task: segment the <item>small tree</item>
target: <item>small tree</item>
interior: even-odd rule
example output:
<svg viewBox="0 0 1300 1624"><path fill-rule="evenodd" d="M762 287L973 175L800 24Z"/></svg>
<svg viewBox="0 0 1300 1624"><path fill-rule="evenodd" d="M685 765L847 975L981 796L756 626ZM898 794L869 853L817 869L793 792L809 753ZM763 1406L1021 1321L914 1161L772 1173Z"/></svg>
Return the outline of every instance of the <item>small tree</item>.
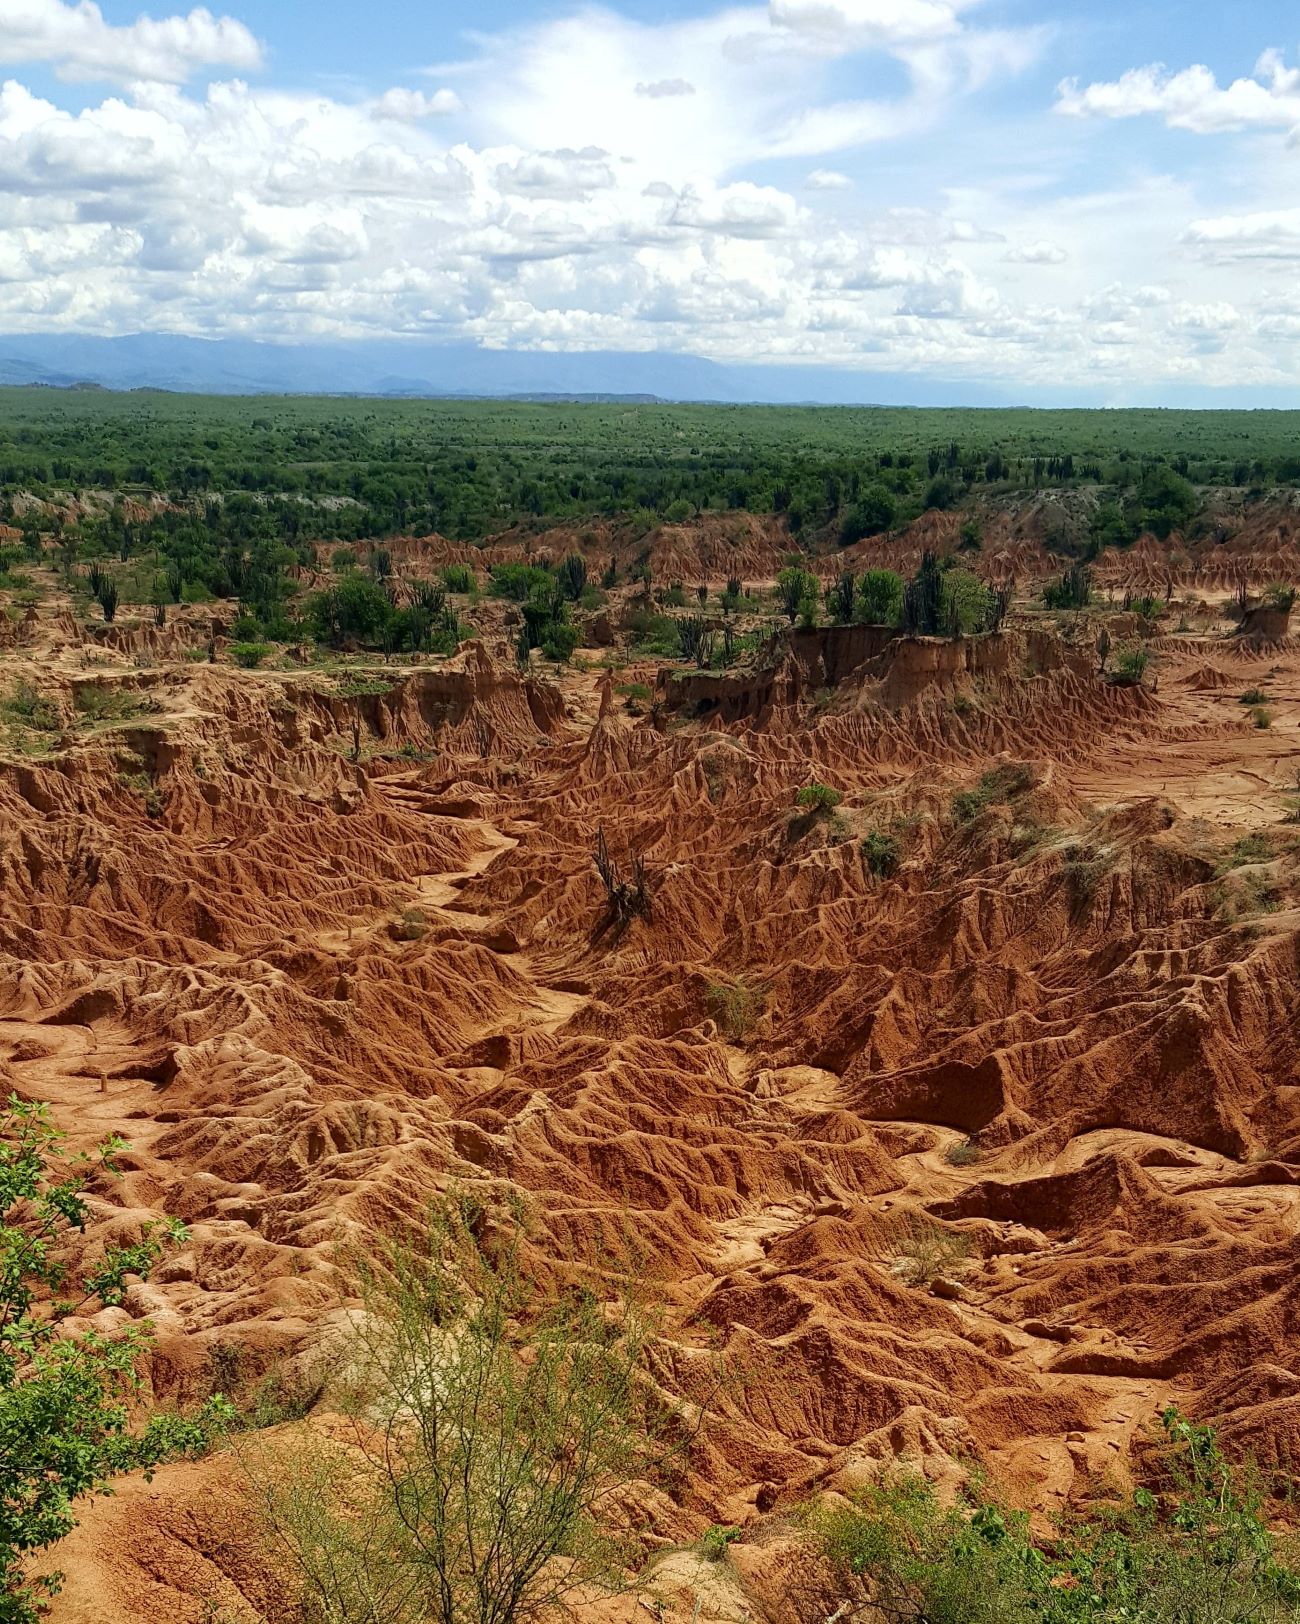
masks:
<svg viewBox="0 0 1300 1624"><path fill-rule="evenodd" d="M121 1303L126 1275L146 1276L166 1245L186 1239L184 1227L171 1221L145 1226L133 1244L107 1247L97 1265L75 1288L60 1255L71 1233L84 1230L90 1214L85 1194L92 1178L116 1175L115 1157L127 1147L119 1138L107 1139L92 1156L69 1154L44 1105L27 1103L11 1095L0 1113L0 1565L3 1569L2 1624L36 1624L44 1599L59 1592L60 1575L27 1578L23 1559L54 1544L76 1526L72 1503L85 1493L104 1492L113 1474L206 1446L212 1422L230 1413L223 1399L191 1423L174 1416L156 1416L140 1436L128 1434L128 1398L136 1384L135 1365L148 1340L146 1329L134 1328L116 1336L65 1334L67 1319Z"/></svg>
<svg viewBox="0 0 1300 1624"><path fill-rule="evenodd" d="M96 596L101 608L105 622L110 624L114 620L119 600L119 592L115 581L108 577L104 577L101 582L97 591Z"/></svg>
<svg viewBox="0 0 1300 1624"><path fill-rule="evenodd" d="M865 572L858 582L856 616L866 624L892 626L897 625L901 614L904 585L902 578L893 571L885 569L873 569Z"/></svg>
<svg viewBox="0 0 1300 1624"><path fill-rule="evenodd" d="M623 1497L631 1483L659 1478L672 1458L689 1448L694 1429L644 1377L652 1329L626 1294L611 1313L588 1291L543 1299L528 1283L522 1264L518 1215L497 1240L482 1209L461 1196L434 1213L424 1234L387 1250L380 1269L368 1272L353 1358L352 1394L341 1401L354 1426L347 1446L301 1432L286 1454L252 1469L269 1527L298 1577L312 1617L379 1624L510 1624L562 1615L569 1597L584 1586L619 1586L636 1544Z"/></svg>

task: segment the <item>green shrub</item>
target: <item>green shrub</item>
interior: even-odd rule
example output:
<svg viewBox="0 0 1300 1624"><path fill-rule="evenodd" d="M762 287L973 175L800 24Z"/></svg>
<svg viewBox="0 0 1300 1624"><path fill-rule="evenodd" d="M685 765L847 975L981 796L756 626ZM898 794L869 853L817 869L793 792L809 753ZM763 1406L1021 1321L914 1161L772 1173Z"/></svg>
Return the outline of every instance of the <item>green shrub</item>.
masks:
<svg viewBox="0 0 1300 1624"><path fill-rule="evenodd" d="M145 707L139 695L126 689L110 686L86 685L76 690L74 694L74 707L86 720L94 722L127 720L140 715Z"/></svg>
<svg viewBox="0 0 1300 1624"><path fill-rule="evenodd" d="M542 567L517 563L504 563L491 566L489 574L489 591L493 596L505 598L521 603L528 601L535 594L549 594L554 584L554 578L550 571Z"/></svg>
<svg viewBox="0 0 1300 1624"><path fill-rule="evenodd" d="M945 1159L949 1165L956 1167L963 1167L975 1164L981 1159L982 1152L971 1140L967 1139L949 1147L945 1155Z"/></svg>
<svg viewBox="0 0 1300 1624"><path fill-rule="evenodd" d="M453 564L443 568L439 574L446 592L467 595L474 593L477 585L476 576L469 566L464 564Z"/></svg>
<svg viewBox="0 0 1300 1624"><path fill-rule="evenodd" d="M896 872L900 858L899 842L896 838L880 831L871 831L861 839L859 848L868 871L879 878L888 877Z"/></svg>
<svg viewBox="0 0 1300 1624"><path fill-rule="evenodd" d="M1087 607L1092 600L1091 572L1085 565L1077 564L1066 571L1059 580L1050 583L1044 588L1043 597L1048 608L1079 610Z"/></svg>
<svg viewBox="0 0 1300 1624"><path fill-rule="evenodd" d="M893 1270L911 1285L929 1285L941 1277L949 1277L960 1272L969 1257L970 1241L962 1232L953 1230L922 1213L905 1212L896 1214L888 1227L887 1238L894 1254Z"/></svg>
<svg viewBox="0 0 1300 1624"><path fill-rule="evenodd" d="M107 1488L111 1477L136 1467L149 1471L167 1457L202 1453L232 1410L218 1396L194 1419L158 1412L133 1434L130 1408L140 1389L139 1368L150 1341L147 1323L87 1336L68 1333L67 1319L122 1304L128 1276L146 1277L166 1250L189 1239L182 1225L171 1220L141 1225L137 1240L107 1245L88 1274L76 1280L63 1260L69 1236L84 1229L92 1213L87 1191L121 1174L115 1159L129 1147L114 1136L79 1158L71 1156L45 1105L24 1103L12 1095L0 1114L0 1382L0 1465L4 1486L0 1525L0 1616L9 1624L35 1624L59 1588L59 1574L34 1578L27 1563L76 1527L75 1502Z"/></svg>
<svg viewBox="0 0 1300 1624"><path fill-rule="evenodd" d="M1150 662L1149 650L1139 647L1133 647L1123 651L1116 657L1109 680L1116 686L1135 686L1140 685Z"/></svg>
<svg viewBox="0 0 1300 1624"><path fill-rule="evenodd" d="M741 1528L715 1524L706 1529L697 1542L697 1547L701 1556L710 1561L717 1562L722 1561L726 1556L730 1545L741 1537Z"/></svg>
<svg viewBox="0 0 1300 1624"><path fill-rule="evenodd" d="M904 585L902 577L889 569L872 569L865 572L858 581L855 614L858 621L874 625L897 626L901 615Z"/></svg>
<svg viewBox="0 0 1300 1624"><path fill-rule="evenodd" d="M969 822L993 805L1005 804L1032 787L1032 775L1028 768L1016 766L1002 766L985 773L974 788L955 794L950 808L959 822Z"/></svg>
<svg viewBox="0 0 1300 1624"><path fill-rule="evenodd" d="M986 629L989 619L993 598L990 588L975 574L958 566L944 571L942 577L942 610L945 626L968 635Z"/></svg>
<svg viewBox="0 0 1300 1624"><path fill-rule="evenodd" d="M1271 861L1275 855L1272 841L1266 833L1255 832L1241 837L1235 842L1228 855L1218 866L1218 871L1222 873L1237 867Z"/></svg>
<svg viewBox="0 0 1300 1624"><path fill-rule="evenodd" d="M42 696L31 681L19 680L13 685L1 708L11 721L21 727L40 732L58 732L62 726L62 719L57 705L51 700Z"/></svg>
<svg viewBox="0 0 1300 1624"><path fill-rule="evenodd" d="M581 641L581 634L578 628L568 623L551 622L545 630L539 646L544 657L561 664L566 664Z"/></svg>
<svg viewBox="0 0 1300 1624"><path fill-rule="evenodd" d="M1300 1599L1300 1574L1285 1558L1287 1547L1270 1532L1257 1483L1225 1462L1211 1428L1186 1422L1173 1407L1161 1416L1166 1441L1162 1493L1140 1487L1087 1517L1063 1517L1050 1538L1037 1544L1027 1515L1004 1506L977 1481L955 1504L945 1506L931 1482L907 1470L894 1470L849 1497L819 1502L804 1514L807 1535L858 1605L851 1616L905 1624L1211 1624L1294 1624Z"/></svg>
<svg viewBox="0 0 1300 1624"><path fill-rule="evenodd" d="M817 782L798 790L795 800L796 806L815 814L828 813L834 810L841 802L843 798L840 792L824 784Z"/></svg>
<svg viewBox="0 0 1300 1624"><path fill-rule="evenodd" d="M237 666L246 669L257 668L272 651L271 646L265 643L255 642L237 642L230 645L229 651L232 659Z"/></svg>
<svg viewBox="0 0 1300 1624"><path fill-rule="evenodd" d="M1240 703L1247 706L1256 706L1266 701L1267 697L1266 693L1257 687L1251 687L1240 696Z"/></svg>
<svg viewBox="0 0 1300 1624"><path fill-rule="evenodd" d="M706 990L706 1006L723 1036L733 1042L740 1043L750 1036L762 1015L766 1006L767 992L764 987L744 976L731 983L710 983Z"/></svg>
<svg viewBox="0 0 1300 1624"><path fill-rule="evenodd" d="M1265 730L1272 726L1273 713L1266 706L1258 705L1249 712L1252 723L1256 729Z"/></svg>
<svg viewBox="0 0 1300 1624"><path fill-rule="evenodd" d="M1296 597L1296 587L1275 582L1267 587L1263 595L1263 605L1269 609L1286 612L1292 610Z"/></svg>
<svg viewBox="0 0 1300 1624"><path fill-rule="evenodd" d="M861 539L879 534L889 529L894 522L896 511L896 504L891 494L880 485L866 487L855 505L844 514L841 520L839 537L841 545L849 545Z"/></svg>

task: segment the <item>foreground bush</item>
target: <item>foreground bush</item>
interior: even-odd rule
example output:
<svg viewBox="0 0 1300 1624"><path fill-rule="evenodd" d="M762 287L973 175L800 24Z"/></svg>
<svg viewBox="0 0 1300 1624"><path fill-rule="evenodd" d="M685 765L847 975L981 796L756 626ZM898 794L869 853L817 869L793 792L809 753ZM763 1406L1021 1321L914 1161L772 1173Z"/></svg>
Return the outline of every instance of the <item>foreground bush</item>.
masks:
<svg viewBox="0 0 1300 1624"><path fill-rule="evenodd" d="M626 1502L632 1484L655 1482L690 1446L694 1429L683 1414L662 1401L645 1368L652 1338L648 1323L627 1299L611 1311L585 1290L543 1300L531 1289L521 1269L517 1228L494 1244L486 1213L465 1197L451 1200L414 1244L393 1247L367 1284L341 1405L353 1423L345 1439L302 1428L249 1454L250 1466L267 1527L299 1585L307 1618L352 1624L498 1624L565 1616L568 1600L582 1587L617 1587L639 1550Z"/></svg>
<svg viewBox="0 0 1300 1624"><path fill-rule="evenodd" d="M858 1493L848 1502L823 1502L808 1513L808 1531L845 1595L842 1617L878 1624L1249 1624L1293 1624L1300 1615L1300 1573L1267 1527L1258 1490L1228 1467L1209 1428L1189 1423L1171 1408L1161 1417L1168 1449L1165 1491L1157 1495L1143 1489L1087 1519L1063 1523L1051 1542L1034 1542L1025 1514L1009 1511L978 1489L963 1502L945 1508L928 1480L913 1474L897 1473Z"/></svg>
<svg viewBox="0 0 1300 1624"><path fill-rule="evenodd" d="M116 1175L115 1156L127 1147L119 1139L106 1140L93 1156L69 1156L44 1107L10 1097L0 1114L0 1569L0 1620L5 1624L34 1624L60 1586L60 1575L31 1576L26 1561L63 1538L75 1525L74 1502L79 1496L107 1491L112 1475L137 1467L149 1468L171 1455L200 1452L230 1411L220 1397L193 1421L169 1414L155 1415L141 1434L128 1431L128 1402L138 1385L134 1366L148 1343L147 1328L135 1326L118 1335L65 1335L65 1321L121 1302L127 1273L145 1277L168 1243L186 1239L180 1224L148 1225L133 1245L106 1248L95 1269L75 1283L59 1256L71 1232L83 1229L89 1215L84 1193L93 1174Z"/></svg>

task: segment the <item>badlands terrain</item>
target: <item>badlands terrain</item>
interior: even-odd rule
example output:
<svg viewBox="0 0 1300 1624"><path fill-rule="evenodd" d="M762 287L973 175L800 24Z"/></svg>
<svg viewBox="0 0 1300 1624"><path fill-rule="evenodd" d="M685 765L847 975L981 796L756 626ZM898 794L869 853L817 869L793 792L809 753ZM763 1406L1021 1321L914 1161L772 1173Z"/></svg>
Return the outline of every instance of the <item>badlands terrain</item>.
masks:
<svg viewBox="0 0 1300 1624"><path fill-rule="evenodd" d="M41 698L44 733L9 707L0 774L0 1081L23 1097L46 1100L78 1146L121 1132L126 1177L96 1189L93 1245L168 1213L190 1226L190 1240L97 1323L153 1322L150 1397L185 1407L216 1391L311 1390L348 1311L339 1246L394 1229L452 1184L527 1199L539 1272L633 1251L669 1317L663 1379L689 1399L718 1354L733 1372L678 1493L652 1503L661 1616L734 1621L780 1615L776 1568L791 1510L818 1487L850 1486L899 1455L942 1480L977 1463L1018 1505L1047 1514L1132 1477L1162 1406L1217 1423L1225 1448L1271 1467L1300 1449L1300 1177L1299 650L1283 613L1241 628L1228 612L1234 589L1300 575L1290 531L1270 520L1215 563L1144 542L1100 560L1091 609L1049 615L1040 590L1052 562L1028 542L986 543L980 570L1019 585L1001 632L958 640L902 639L875 626L783 630L741 667L717 674L627 654L618 624L635 588L620 587L575 665L518 667L500 604L451 658L234 667L210 607L180 610L162 629L126 604L111 628L78 619L56 585L4 634L0 690ZM53 1624L194 1624L290 1617L240 1508L237 1461L223 1450L91 1504L56 1559L69 1576ZM725 541L702 525L664 532L654 578L770 580L780 555L763 531ZM956 518L932 514L902 543L863 543L834 559L913 567L922 545L955 546ZM596 860L602 841L623 879L643 862L647 908L615 920ZM1142 683L1118 687L1098 673L1101 630L1152 655ZM474 553L433 539L392 545L395 570L415 575ZM709 1524L742 1530L723 1569L689 1555ZM1150 624L1121 607L1126 589L1174 596ZM839 792L838 805L796 806L814 783Z"/></svg>

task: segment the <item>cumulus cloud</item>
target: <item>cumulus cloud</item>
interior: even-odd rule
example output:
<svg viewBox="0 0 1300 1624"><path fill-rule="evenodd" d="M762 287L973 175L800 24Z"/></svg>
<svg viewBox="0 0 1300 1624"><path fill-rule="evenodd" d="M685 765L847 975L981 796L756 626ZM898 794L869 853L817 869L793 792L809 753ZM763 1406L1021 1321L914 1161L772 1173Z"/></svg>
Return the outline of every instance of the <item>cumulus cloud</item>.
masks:
<svg viewBox="0 0 1300 1624"><path fill-rule="evenodd" d="M1300 211L1262 212L1249 195L1215 196L1178 177L1127 174L1109 190L1067 189L1035 151L1007 153L1002 97L972 100L982 85L1003 84L1041 48L1038 34L985 28L977 5L945 0L771 0L645 24L598 5L472 40L468 61L429 70L427 91L377 86L367 94L303 93L208 71L224 49L242 75L261 61L255 40L205 12L114 28L90 7L35 0L0 0L0 20L24 18L26 49L51 15L38 60L62 73L96 71L122 81L100 96L39 94L14 78L0 88L0 330L179 331L288 337L435 334L501 347L676 349L740 359L801 360L1036 382L1274 376L1300 323L1260 265L1245 276L1236 261L1300 258ZM1254 81L1281 128L1290 71L1266 58ZM1075 88L1081 112L1106 99ZM1155 69L1154 96L1175 77ZM854 189L833 208L820 196ZM874 87L846 100L848 83Z"/></svg>
<svg viewBox="0 0 1300 1624"><path fill-rule="evenodd" d="M1171 74L1159 63L1129 70L1114 82L1096 82L1081 88L1077 80L1066 79L1058 88L1057 110L1066 116L1123 119L1147 115L1161 116L1169 126L1206 134L1256 127L1279 127L1293 130L1300 126L1300 69L1288 68L1280 52L1270 49L1260 56L1252 77L1238 78L1222 88L1210 68L1199 64Z"/></svg>
<svg viewBox="0 0 1300 1624"><path fill-rule="evenodd" d="M403 121L414 122L428 118L449 116L463 110L463 103L454 91L444 88L430 95L409 88L397 87L385 92L374 104L374 110L380 117Z"/></svg>
<svg viewBox="0 0 1300 1624"><path fill-rule="evenodd" d="M1041 265L1055 265L1063 263L1069 258L1067 251L1058 244L1046 239L1018 245L1008 250L1002 257L1008 262Z"/></svg>
<svg viewBox="0 0 1300 1624"><path fill-rule="evenodd" d="M846 190L851 188L853 183L850 177L838 171L827 169L815 169L806 176L804 185L808 190L822 191Z"/></svg>
<svg viewBox="0 0 1300 1624"><path fill-rule="evenodd" d="M1184 234L1184 242L1221 259L1263 259L1292 260L1300 258L1300 209L1283 209L1215 217L1193 220Z"/></svg>
<svg viewBox="0 0 1300 1624"><path fill-rule="evenodd" d="M87 0L74 4L61 0L0 0L0 64L48 63L64 79L134 81L147 79L181 84L202 68L228 68L248 72L260 67L263 53L255 37L243 23L228 16L217 17L205 8L157 19L145 16L120 27L106 22L98 6Z"/></svg>

